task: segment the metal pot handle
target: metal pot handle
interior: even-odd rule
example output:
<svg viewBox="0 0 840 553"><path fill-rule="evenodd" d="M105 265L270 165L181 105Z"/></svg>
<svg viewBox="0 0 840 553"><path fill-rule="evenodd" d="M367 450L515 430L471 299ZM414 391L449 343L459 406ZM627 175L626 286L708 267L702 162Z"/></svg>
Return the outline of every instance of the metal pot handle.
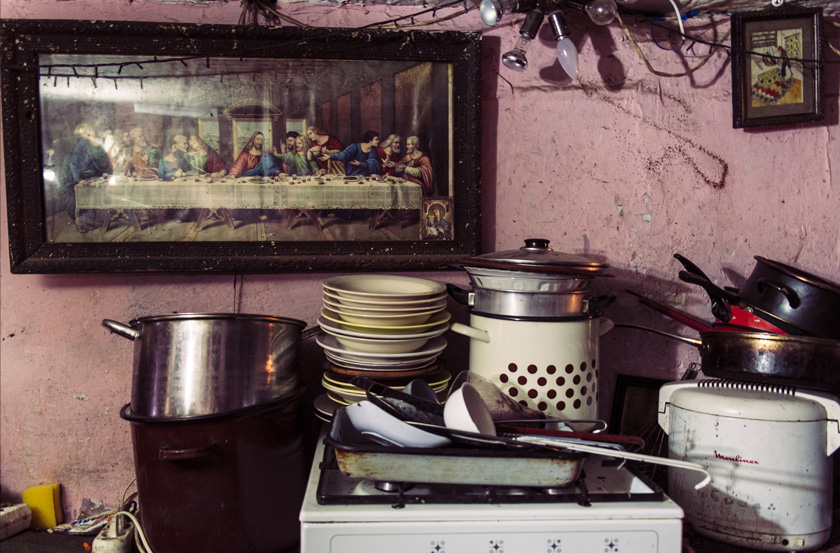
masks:
<svg viewBox="0 0 840 553"><path fill-rule="evenodd" d="M763 294L768 288L772 288L784 296L787 299L789 306L793 309L800 307L801 301L797 293L790 288L772 280L764 278L759 278L757 281L757 286L758 292Z"/></svg>
<svg viewBox="0 0 840 553"><path fill-rule="evenodd" d="M159 459L163 461L180 461L197 459L217 453L220 450L218 444L214 442L208 445L194 448L178 449L168 449L160 448L158 455Z"/></svg>
<svg viewBox="0 0 840 553"><path fill-rule="evenodd" d="M475 339L486 343L490 343L489 333L485 330L477 329L457 322L451 324L450 329L455 332L466 336L472 339Z"/></svg>
<svg viewBox="0 0 840 553"><path fill-rule="evenodd" d="M106 319L102 321L102 325L107 328L112 332L119 335L132 340L136 339L141 335L138 331L122 323L112 320Z"/></svg>
<svg viewBox="0 0 840 553"><path fill-rule="evenodd" d="M471 307L474 305L474 291L469 289L465 289L451 283L446 283L446 287L449 294L457 303Z"/></svg>
<svg viewBox="0 0 840 553"><path fill-rule="evenodd" d="M813 390L805 392L798 389L795 392L795 396L810 400L820 404L826 411L827 434L826 443L826 455L831 456L840 446L840 404L837 403L836 397L824 392Z"/></svg>

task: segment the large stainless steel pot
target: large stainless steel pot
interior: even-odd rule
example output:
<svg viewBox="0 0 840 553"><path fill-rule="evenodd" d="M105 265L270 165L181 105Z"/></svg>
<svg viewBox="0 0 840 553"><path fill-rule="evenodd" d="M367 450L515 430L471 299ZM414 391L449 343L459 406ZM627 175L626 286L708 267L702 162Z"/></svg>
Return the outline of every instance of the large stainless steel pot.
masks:
<svg viewBox="0 0 840 553"><path fill-rule="evenodd" d="M141 504L140 517L151 550L157 553L211 552L238 553L273 553L285 551L299 541L299 512L305 491L308 468L301 422L302 390L280 399L225 414L179 419L145 417L134 414L130 404L123 407L119 416L130 422L137 486Z"/></svg>
<svg viewBox="0 0 840 553"><path fill-rule="evenodd" d="M302 385L298 374L297 355L304 322L294 319L259 315L213 313L185 313L138 318L126 325L112 320L103 320L102 324L111 331L134 341L134 361L131 396L131 411L138 417L184 418L220 414L264 403L298 392Z"/></svg>

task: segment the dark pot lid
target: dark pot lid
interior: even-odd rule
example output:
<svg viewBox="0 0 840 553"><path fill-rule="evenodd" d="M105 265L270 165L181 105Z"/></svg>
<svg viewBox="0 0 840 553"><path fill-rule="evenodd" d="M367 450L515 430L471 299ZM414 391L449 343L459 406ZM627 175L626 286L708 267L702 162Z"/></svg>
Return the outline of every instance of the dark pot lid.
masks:
<svg viewBox="0 0 840 553"><path fill-rule="evenodd" d="M549 240L540 238L525 239L525 246L518 249L484 254L470 258L461 264L465 267L481 267L497 269L546 273L555 273L585 275L590 276L601 276L604 271L610 267L606 264L599 263L582 256L555 251L549 247Z"/></svg>

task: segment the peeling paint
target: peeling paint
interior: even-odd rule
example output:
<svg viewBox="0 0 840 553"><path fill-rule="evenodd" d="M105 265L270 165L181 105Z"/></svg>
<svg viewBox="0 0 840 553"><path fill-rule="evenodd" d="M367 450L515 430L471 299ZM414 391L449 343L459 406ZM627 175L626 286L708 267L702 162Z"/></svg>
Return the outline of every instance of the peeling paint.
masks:
<svg viewBox="0 0 840 553"><path fill-rule="evenodd" d="M83 401L87 401L87 396L83 394L74 394L73 397L78 400Z"/></svg>

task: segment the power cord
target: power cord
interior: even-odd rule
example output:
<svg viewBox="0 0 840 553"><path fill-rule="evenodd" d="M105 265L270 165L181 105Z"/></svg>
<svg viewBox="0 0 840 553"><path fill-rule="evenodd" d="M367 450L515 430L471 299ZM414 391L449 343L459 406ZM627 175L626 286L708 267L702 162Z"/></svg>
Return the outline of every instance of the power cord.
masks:
<svg viewBox="0 0 840 553"><path fill-rule="evenodd" d="M128 491L136 481L134 477L125 488L122 494L118 510L111 515L111 520L95 539L92 548L93 553L130 553L134 544L133 535L139 536L139 541L136 548L142 553L153 553L139 521L135 514L139 509L134 498L138 495L136 490L129 495ZM126 524L122 523L121 517L128 518L130 522Z"/></svg>

